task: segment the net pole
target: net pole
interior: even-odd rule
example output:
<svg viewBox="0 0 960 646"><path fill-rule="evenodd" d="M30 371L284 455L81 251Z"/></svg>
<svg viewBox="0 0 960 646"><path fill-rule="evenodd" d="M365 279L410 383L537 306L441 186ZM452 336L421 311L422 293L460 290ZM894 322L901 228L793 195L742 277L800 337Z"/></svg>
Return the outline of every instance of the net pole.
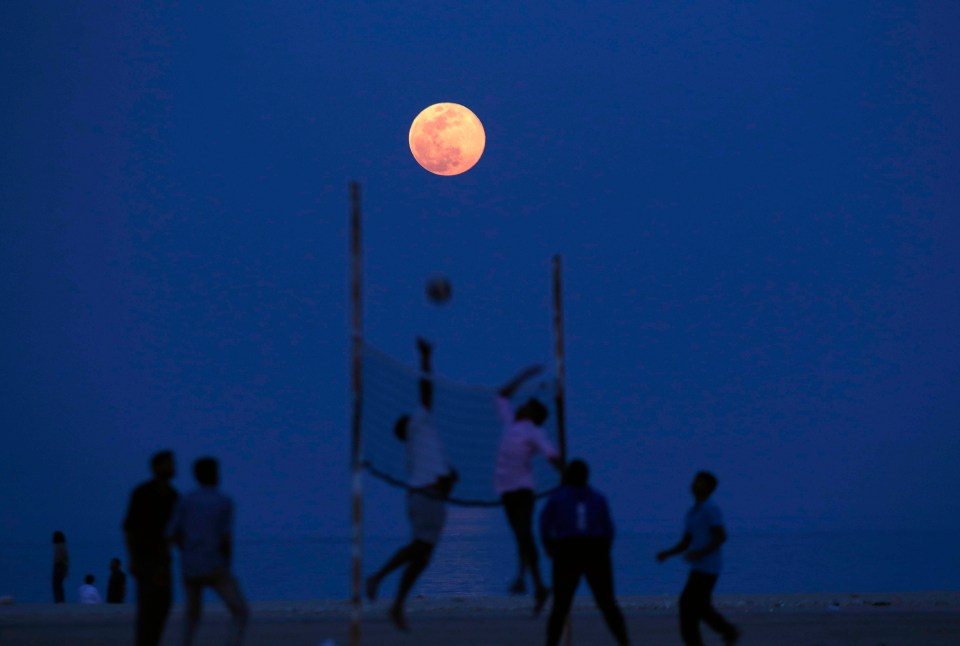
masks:
<svg viewBox="0 0 960 646"><path fill-rule="evenodd" d="M560 254L553 256L553 314L555 345L555 357L557 374L555 396L555 405L557 420L558 446L562 462L566 465L567 457L567 449L565 419L565 371L563 315L562 304L562 263ZM565 646L572 646L572 621L569 613L565 624L564 639Z"/></svg>
<svg viewBox="0 0 960 646"><path fill-rule="evenodd" d="M352 266L351 281L352 321L352 434L351 457L352 483L352 563L351 592L352 612L350 632L350 646L360 646L361 640L362 601L361 593L362 583L362 438L361 434L362 390L362 364L361 360L362 342L362 261L361 230L361 196L359 184L355 181L350 183L351 207L351 260Z"/></svg>
<svg viewBox="0 0 960 646"><path fill-rule="evenodd" d="M566 463L567 457L567 447L565 421L565 390L564 331L563 327L561 259L561 255L554 255L553 260L553 313L555 344L555 357L557 374L555 396L555 402L559 450L562 462Z"/></svg>

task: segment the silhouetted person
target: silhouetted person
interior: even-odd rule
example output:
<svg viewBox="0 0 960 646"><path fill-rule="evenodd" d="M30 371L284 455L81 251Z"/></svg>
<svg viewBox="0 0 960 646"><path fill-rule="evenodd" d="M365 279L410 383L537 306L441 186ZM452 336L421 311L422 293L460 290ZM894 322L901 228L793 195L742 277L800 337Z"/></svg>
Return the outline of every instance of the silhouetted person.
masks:
<svg viewBox="0 0 960 646"><path fill-rule="evenodd" d="M457 473L447 464L442 443L435 427L433 416L433 390L431 357L432 347L425 339L417 338L417 344L420 355L422 376L419 382L420 405L412 417L405 415L398 419L394 431L397 438L406 445L406 461L409 490L407 496L408 517L412 528L412 540L392 556L381 569L366 580L366 595L371 602L375 599L380 582L393 570L405 566L395 600L390 609L390 618L399 629L408 630L404 612L405 600L417 579L429 563L436 544L439 540L446 518L446 500L457 479Z"/></svg>
<svg viewBox="0 0 960 646"><path fill-rule="evenodd" d="M65 603L64 581L69 572L69 553L67 547L65 534L61 531L55 531L52 536L53 550L53 558L52 581L54 603Z"/></svg>
<svg viewBox="0 0 960 646"><path fill-rule="evenodd" d="M563 468L559 453L549 441L542 427L548 416L547 408L537 398L531 398L514 412L509 399L524 382L542 371L542 366L531 366L523 371L499 390L495 405L504 427L495 464L494 483L516 541L518 554L518 573L510 589L511 594L522 594L526 592L525 574L529 569L535 586L535 613L540 613L549 595L549 589L542 581L538 561L538 554L532 527L535 498L531 461L536 454L541 453L558 469Z"/></svg>
<svg viewBox="0 0 960 646"><path fill-rule="evenodd" d="M137 646L155 646L160 643L172 600L171 555L165 536L166 527L179 495L170 483L176 472L173 453L169 451L160 451L151 458L152 479L136 487L132 493L123 527L129 555L128 564L130 572L137 582L136 642Z"/></svg>
<svg viewBox="0 0 960 646"><path fill-rule="evenodd" d="M78 592L78 599L80 604L89 605L101 604L102 600L100 595L94 584L96 578L91 573L85 576L84 584L79 587Z"/></svg>
<svg viewBox="0 0 960 646"><path fill-rule="evenodd" d="M611 557L611 548L614 537L614 528L606 498L599 492L588 486L589 470L587 464L581 460L572 460L564 471L561 486L551 494L540 515L540 531L545 550L553 562L553 587L554 597L547 628L547 646L559 644L570 608L581 577L585 577L589 586L611 632L621 645L629 644L624 618L615 598Z"/></svg>
<svg viewBox="0 0 960 646"><path fill-rule="evenodd" d="M681 635L686 646L699 646L703 644L699 625L701 620L722 636L726 644L735 644L739 637L739 630L720 615L712 605L712 592L721 571L722 562L721 547L727 538L719 508L710 498L718 483L717 478L710 472L700 471L695 476L690 488L696 502L686 514L684 534L679 543L672 548L657 553L657 559L660 563L675 555L684 554L684 559L690 563L690 573L679 603Z"/></svg>
<svg viewBox="0 0 960 646"><path fill-rule="evenodd" d="M113 604L123 604L126 594L126 576L121 567L121 562L119 558L112 558L110 565L110 576L108 582L106 602Z"/></svg>
<svg viewBox="0 0 960 646"><path fill-rule="evenodd" d="M167 529L167 539L180 547L185 601L185 623L182 643L186 646L193 644L201 617L203 588L209 587L219 595L231 612L233 628L228 644L239 645L242 641L249 616L248 606L232 572L234 506L232 500L218 490L220 480L218 463L213 457L203 457L194 463L194 472L199 488L183 496L177 504Z"/></svg>

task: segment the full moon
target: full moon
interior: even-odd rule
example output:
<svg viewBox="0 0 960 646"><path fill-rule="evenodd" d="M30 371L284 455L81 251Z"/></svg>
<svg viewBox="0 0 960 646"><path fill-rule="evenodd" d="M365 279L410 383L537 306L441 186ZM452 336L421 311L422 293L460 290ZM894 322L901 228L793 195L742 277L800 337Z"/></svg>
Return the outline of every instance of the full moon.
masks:
<svg viewBox="0 0 960 646"><path fill-rule="evenodd" d="M458 175L472 168L482 156L485 145L485 133L481 122L473 112L464 106L453 103L438 103L428 107L418 114L411 126L409 133L409 146L414 157L423 168L434 174L446 176Z"/></svg>

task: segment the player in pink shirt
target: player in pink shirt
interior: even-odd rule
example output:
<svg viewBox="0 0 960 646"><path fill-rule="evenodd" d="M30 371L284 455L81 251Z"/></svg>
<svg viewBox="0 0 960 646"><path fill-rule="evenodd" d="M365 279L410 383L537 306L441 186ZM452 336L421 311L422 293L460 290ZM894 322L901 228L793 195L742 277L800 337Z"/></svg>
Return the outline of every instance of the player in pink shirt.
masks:
<svg viewBox="0 0 960 646"><path fill-rule="evenodd" d="M532 521L535 502L534 485L531 462L536 453L543 454L558 470L563 467L559 452L549 441L542 427L548 416L548 409L537 398L531 398L514 411L509 399L526 380L542 372L542 366L537 365L527 368L499 390L496 405L504 426L495 466L494 483L517 543L518 551L518 574L510 589L511 594L522 594L526 592L525 573L529 569L535 585L535 613L539 614L549 596L549 588L542 582L538 562L538 554L532 528Z"/></svg>

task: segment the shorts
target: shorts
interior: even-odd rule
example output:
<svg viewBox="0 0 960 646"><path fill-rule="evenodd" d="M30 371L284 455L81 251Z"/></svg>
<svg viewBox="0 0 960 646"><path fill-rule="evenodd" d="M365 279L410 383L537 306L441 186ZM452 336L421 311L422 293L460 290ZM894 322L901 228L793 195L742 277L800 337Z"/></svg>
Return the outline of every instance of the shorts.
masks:
<svg viewBox="0 0 960 646"><path fill-rule="evenodd" d="M407 498L408 508L408 516L411 524L413 539L434 545L438 542L446 519L446 504L444 499L414 491L410 491Z"/></svg>

